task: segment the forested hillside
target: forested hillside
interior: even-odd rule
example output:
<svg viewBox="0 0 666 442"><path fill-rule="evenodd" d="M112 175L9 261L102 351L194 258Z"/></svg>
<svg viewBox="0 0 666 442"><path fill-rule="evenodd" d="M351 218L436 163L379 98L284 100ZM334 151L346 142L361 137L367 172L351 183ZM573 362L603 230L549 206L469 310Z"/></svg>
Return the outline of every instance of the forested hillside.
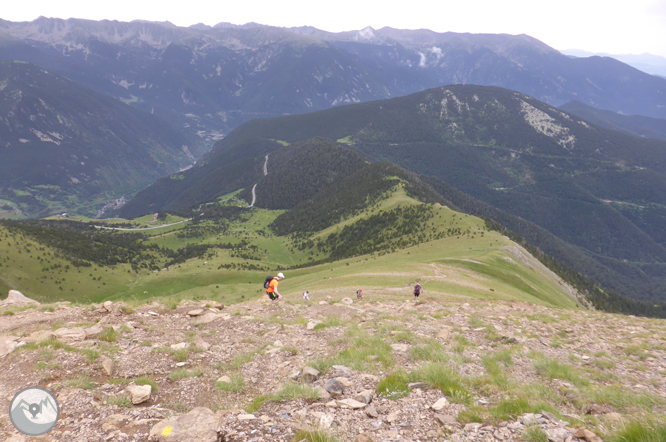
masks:
<svg viewBox="0 0 666 442"><path fill-rule="evenodd" d="M391 161L419 174L433 176L489 205L539 226L566 243L579 248L578 254L560 253L566 264L576 268L606 287L636 298L656 300L665 299L666 275L666 242L663 213L666 203L666 142L636 138L588 124L583 120L513 91L479 86L450 86L396 99L353 105L310 114L255 121L245 124L215 146L199 170L211 170L229 158L263 156L276 150L283 143L295 143L316 136L339 141L373 161ZM142 196L148 202L164 197L158 185L145 190ZM178 185L184 189L201 185L193 172Z"/></svg>

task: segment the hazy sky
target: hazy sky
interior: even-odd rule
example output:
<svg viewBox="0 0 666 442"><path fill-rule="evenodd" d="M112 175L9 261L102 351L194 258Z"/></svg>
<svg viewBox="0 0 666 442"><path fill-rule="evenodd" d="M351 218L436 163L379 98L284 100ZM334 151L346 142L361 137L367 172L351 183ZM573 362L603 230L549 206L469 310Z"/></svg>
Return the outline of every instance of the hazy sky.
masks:
<svg viewBox="0 0 666 442"><path fill-rule="evenodd" d="M439 32L451 32L528 34L559 50L572 49L619 54L638 54L646 52L666 57L666 0L454 0L410 0L399 3L385 1L339 0L320 2L309 0L232 1L188 0L177 2L172 1L118 0L28 0L18 1L4 0L0 13L0 18L12 21L30 21L41 15L46 17L100 19L169 21L182 27L198 23L213 25L220 22L239 24L250 22L286 27L308 25L332 32L361 29L369 25L376 29L386 26L405 29L429 29Z"/></svg>

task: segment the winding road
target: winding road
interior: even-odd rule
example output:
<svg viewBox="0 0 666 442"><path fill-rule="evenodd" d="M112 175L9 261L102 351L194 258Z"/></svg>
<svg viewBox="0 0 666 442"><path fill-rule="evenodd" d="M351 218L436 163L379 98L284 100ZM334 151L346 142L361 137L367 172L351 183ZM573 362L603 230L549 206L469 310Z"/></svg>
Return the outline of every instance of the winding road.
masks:
<svg viewBox="0 0 666 442"><path fill-rule="evenodd" d="M249 208L253 207L256 201L256 187L258 183L255 183L252 189L252 203L248 205ZM268 159L269 155L267 154L265 157L265 162L263 166L263 171L265 177L268 173L267 168Z"/></svg>
<svg viewBox="0 0 666 442"><path fill-rule="evenodd" d="M187 222L192 220L192 218L189 219L169 224L162 225L143 228L117 228L113 227L99 226L95 225L94 227L98 229L114 230L121 231L135 231L150 230L168 227L179 224Z"/></svg>

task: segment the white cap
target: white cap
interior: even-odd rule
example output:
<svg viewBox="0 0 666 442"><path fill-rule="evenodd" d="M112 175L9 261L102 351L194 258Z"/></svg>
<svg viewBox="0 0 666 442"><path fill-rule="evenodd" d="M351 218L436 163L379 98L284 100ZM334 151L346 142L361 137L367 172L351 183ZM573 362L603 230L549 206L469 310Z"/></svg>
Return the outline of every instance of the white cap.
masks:
<svg viewBox="0 0 666 442"><path fill-rule="evenodd" d="M278 277L283 279L284 278L285 278L284 274L282 273L278 273L277 277L278 275Z"/></svg>

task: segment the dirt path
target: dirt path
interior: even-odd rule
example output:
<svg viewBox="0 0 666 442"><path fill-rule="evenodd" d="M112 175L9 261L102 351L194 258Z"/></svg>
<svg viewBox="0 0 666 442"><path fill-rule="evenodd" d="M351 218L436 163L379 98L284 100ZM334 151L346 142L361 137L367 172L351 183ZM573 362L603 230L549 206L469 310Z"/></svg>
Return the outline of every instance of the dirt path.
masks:
<svg viewBox="0 0 666 442"><path fill-rule="evenodd" d="M157 226L142 228L120 228L101 226L94 226L95 228L100 229L112 230L121 231L141 231L157 229L171 226L176 225L187 222L192 220L191 218L189 219L180 221L174 223Z"/></svg>

